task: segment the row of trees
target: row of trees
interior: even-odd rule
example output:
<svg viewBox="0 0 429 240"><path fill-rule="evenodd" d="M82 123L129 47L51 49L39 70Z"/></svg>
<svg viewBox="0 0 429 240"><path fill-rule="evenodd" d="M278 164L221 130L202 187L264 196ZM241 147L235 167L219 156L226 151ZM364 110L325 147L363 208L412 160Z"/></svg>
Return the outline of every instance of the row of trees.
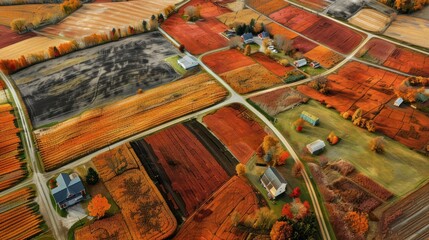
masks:
<svg viewBox="0 0 429 240"><path fill-rule="evenodd" d="M429 0L379 0L380 2L385 4L398 10L403 13L409 13L422 9L425 5L429 4Z"/></svg>
<svg viewBox="0 0 429 240"><path fill-rule="evenodd" d="M266 135L262 143L258 148L256 153L259 160L263 161L270 165L275 166L284 165L286 162L290 155L287 151L284 151L284 150L278 140L278 139L270 135Z"/></svg>

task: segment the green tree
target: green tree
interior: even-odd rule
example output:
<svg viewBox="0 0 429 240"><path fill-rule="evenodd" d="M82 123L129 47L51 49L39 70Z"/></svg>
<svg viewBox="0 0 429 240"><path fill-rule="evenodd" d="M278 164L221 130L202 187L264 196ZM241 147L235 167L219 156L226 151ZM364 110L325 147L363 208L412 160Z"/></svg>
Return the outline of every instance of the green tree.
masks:
<svg viewBox="0 0 429 240"><path fill-rule="evenodd" d="M88 170L86 177L86 182L91 185L93 185L97 184L99 180L99 176L97 172L96 172L91 166Z"/></svg>

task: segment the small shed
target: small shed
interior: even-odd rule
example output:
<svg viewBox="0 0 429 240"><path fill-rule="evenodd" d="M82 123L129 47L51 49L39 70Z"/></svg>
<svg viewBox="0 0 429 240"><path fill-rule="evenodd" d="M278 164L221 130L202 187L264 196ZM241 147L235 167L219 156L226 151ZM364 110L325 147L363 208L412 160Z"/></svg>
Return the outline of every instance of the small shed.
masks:
<svg viewBox="0 0 429 240"><path fill-rule="evenodd" d="M186 70L187 70L196 66L198 66L198 60L193 57L186 55L186 56L178 60L177 61L180 66Z"/></svg>
<svg viewBox="0 0 429 240"><path fill-rule="evenodd" d="M260 181L264 187L268 192L269 197L274 199L281 194L285 192L287 184L286 180L283 177L276 169L270 166L266 170L262 176L260 180Z"/></svg>
<svg viewBox="0 0 429 240"><path fill-rule="evenodd" d="M311 143L306 146L309 152L314 155L318 154L323 151L326 145L325 146L325 142L319 139Z"/></svg>
<svg viewBox="0 0 429 240"><path fill-rule="evenodd" d="M312 114L306 111L303 111L300 116L300 118L301 118L314 126L318 125L319 123L319 118Z"/></svg>
<svg viewBox="0 0 429 240"><path fill-rule="evenodd" d="M261 32L259 35L258 33L258 37L261 39L264 39L269 38L269 33L265 31Z"/></svg>
<svg viewBox="0 0 429 240"><path fill-rule="evenodd" d="M244 33L242 36L243 39L245 44L247 44L254 43L253 36L253 34L251 33Z"/></svg>
<svg viewBox="0 0 429 240"><path fill-rule="evenodd" d="M310 66L313 68L320 68L321 67L319 62L314 61L310 63Z"/></svg>
<svg viewBox="0 0 429 240"><path fill-rule="evenodd" d="M401 107L400 106L403 102L404 100L400 97L396 99L393 105L397 107Z"/></svg>
<svg viewBox="0 0 429 240"><path fill-rule="evenodd" d="M422 93L418 93L416 96L416 100L421 102L424 103L429 99L429 97Z"/></svg>
<svg viewBox="0 0 429 240"><path fill-rule="evenodd" d="M301 67L307 65L307 60L304 58L294 61L294 65L297 67Z"/></svg>

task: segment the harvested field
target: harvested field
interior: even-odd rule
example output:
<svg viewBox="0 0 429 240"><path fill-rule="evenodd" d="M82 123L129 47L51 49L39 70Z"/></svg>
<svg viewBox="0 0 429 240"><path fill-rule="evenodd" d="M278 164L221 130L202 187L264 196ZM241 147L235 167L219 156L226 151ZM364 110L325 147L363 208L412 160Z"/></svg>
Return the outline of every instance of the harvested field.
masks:
<svg viewBox="0 0 429 240"><path fill-rule="evenodd" d="M306 39L300 36L299 36L295 38L294 37L292 46L298 51L304 54L310 51L319 45Z"/></svg>
<svg viewBox="0 0 429 240"><path fill-rule="evenodd" d="M283 81L264 67L258 64L253 64L255 65L251 65L226 72L220 75L232 88L240 94L243 94L272 87L279 84L283 84Z"/></svg>
<svg viewBox="0 0 429 240"><path fill-rule="evenodd" d="M188 215L192 214L204 201L223 184L230 178L222 167L213 156L183 124L179 124L145 138L152 148L157 158L157 164L160 164L162 168L168 176L171 185L174 191L179 193L185 204Z"/></svg>
<svg viewBox="0 0 429 240"><path fill-rule="evenodd" d="M87 240L110 239L131 239L131 236L122 214L118 213L111 217L101 219L96 221L91 224L78 229L75 232L75 240Z"/></svg>
<svg viewBox="0 0 429 240"><path fill-rule="evenodd" d="M429 208L428 204L429 198L429 184L425 184L423 187L399 201L385 211L384 211L379 223L380 230L378 235L383 239L428 239L429 235L429 218L427 217L429 213Z"/></svg>
<svg viewBox="0 0 429 240"><path fill-rule="evenodd" d="M93 164L94 164L101 179L105 182L122 173L127 170L133 169L137 169L138 165L135 160L137 158L133 155L133 151L128 150L131 148L129 144L124 144L120 146L110 150L98 155L92 159Z"/></svg>
<svg viewBox="0 0 429 240"><path fill-rule="evenodd" d="M405 48L399 46L381 39L373 38L358 52L356 56L368 61L401 71L407 73L414 75L429 77L429 55L427 55Z"/></svg>
<svg viewBox="0 0 429 240"><path fill-rule="evenodd" d="M322 67L327 68L327 69L332 67L344 59L342 56L327 48L323 46L318 46L303 55L313 61L315 61L319 62Z"/></svg>
<svg viewBox="0 0 429 240"><path fill-rule="evenodd" d="M179 11L168 18L161 26L163 30L164 30L176 40L185 46L188 51L194 55L198 55L206 52L212 50L228 46L228 40L219 33L224 31L229 28L217 20L216 17L226 13L230 12L227 8L223 8L214 4L209 1L197 0L193 0L188 3L179 9ZM200 13L203 20L200 20L194 23L185 21L182 17L184 10L187 6L192 6L197 5L201 7Z"/></svg>
<svg viewBox="0 0 429 240"><path fill-rule="evenodd" d="M34 36L36 37L31 37L27 39L23 39L17 43L11 44L0 49L0 59L17 59L22 56L27 56L31 54L39 54L44 55L48 53L48 48L52 46L58 46L59 44L67 42L66 40L55 38L50 38L42 36Z"/></svg>
<svg viewBox="0 0 429 240"><path fill-rule="evenodd" d="M75 159L94 151L102 147L168 121L187 114L212 105L224 99L228 93L207 74L200 74L153 89L148 90L141 94L136 95L107 106L90 110L77 117L73 118L49 128L35 131L38 146L42 157L45 170L49 171ZM59 153L58 149L63 149Z"/></svg>
<svg viewBox="0 0 429 240"><path fill-rule="evenodd" d="M249 24L252 19L253 19L257 22L254 23L262 23L266 25L272 22L271 20L263 15L260 14L251 9L246 9L236 12L231 12L227 13L217 16L217 19L221 22L227 26L230 26L235 23L244 23Z"/></svg>
<svg viewBox="0 0 429 240"><path fill-rule="evenodd" d="M290 6L270 15L271 18L288 27L303 34L308 37L316 41L326 45L337 51L345 54L350 52L359 45L359 43L363 40L363 36L349 28L326 18L318 16L292 6Z"/></svg>
<svg viewBox="0 0 429 240"><path fill-rule="evenodd" d="M169 5L179 2L181 0L165 0L161 1L143 0L136 1L115 3L85 4L71 15L69 16L58 24L43 28L42 32L50 34L62 36L70 38L77 39L96 33L106 33L113 28L125 30L128 26L141 26L142 20L148 20L153 14L157 14L161 12Z"/></svg>
<svg viewBox="0 0 429 240"><path fill-rule="evenodd" d="M270 92L265 94L250 98L250 100L259 106L260 108L271 116L274 116L281 112L300 104L305 102L309 99L299 92L292 88L283 88L278 90Z"/></svg>
<svg viewBox="0 0 429 240"><path fill-rule="evenodd" d="M407 42L411 44L426 48L429 48L429 41L427 41L427 36L429 36L429 20L403 15L398 15L388 28L384 33L384 35L394 38L398 40Z"/></svg>
<svg viewBox="0 0 429 240"><path fill-rule="evenodd" d="M18 34L13 31L8 27L2 26L0 26L0 50L3 48L13 44L29 38L37 36L35 34L31 32L23 34Z"/></svg>
<svg viewBox="0 0 429 240"><path fill-rule="evenodd" d="M222 51L207 55L202 58L202 61L212 70L216 73L220 74L242 67L248 66L253 64L256 62L250 57L246 56L241 52L235 49L229 49L231 50Z"/></svg>
<svg viewBox="0 0 429 240"><path fill-rule="evenodd" d="M261 143L266 135L263 128L259 124L259 123L252 119L251 113L241 105L233 105L231 106L222 108L216 111L215 113L207 115L203 118L203 122L211 132L213 132L216 137L221 140L241 163L247 163L247 162L255 152Z"/></svg>
<svg viewBox="0 0 429 240"><path fill-rule="evenodd" d="M379 33L383 31L386 26L390 21L390 17L376 10L372 9L362 9L356 14L348 19L348 22L365 30L366 30Z"/></svg>
<svg viewBox="0 0 429 240"><path fill-rule="evenodd" d="M60 8L60 4L25 4L23 5L0 6L0 25L3 25L7 27L11 27L10 26L11 21L17 18L21 18L25 19L29 24L36 20L41 19L47 19L51 15L59 15L63 13Z"/></svg>
<svg viewBox="0 0 429 240"><path fill-rule="evenodd" d="M299 35L289 30L283 26L279 24L275 23L271 23L267 25L266 26L266 27L270 34L274 36L275 35L282 35L288 39L293 39L297 37Z"/></svg>
<svg viewBox="0 0 429 240"><path fill-rule="evenodd" d="M0 191L4 190L13 186L24 179L28 173L27 169L27 165L25 161L25 154L21 140L19 134L21 130L15 126L15 122L16 118L13 113L13 107L9 104L0 104L0 134L2 137L0 141Z"/></svg>
<svg viewBox="0 0 429 240"><path fill-rule="evenodd" d="M296 0L299 4L307 7L317 11L321 11L325 9L325 8L329 6L330 2L326 0Z"/></svg>
<svg viewBox="0 0 429 240"><path fill-rule="evenodd" d="M273 73L280 77L282 77L286 75L286 73L295 69L293 66L286 66L286 67L278 63L274 60L268 56L262 53L258 52L259 53L252 54L251 57L257 62L269 70Z"/></svg>
<svg viewBox="0 0 429 240"><path fill-rule="evenodd" d="M174 239L246 239L247 233L234 226L234 225L231 219L231 213L236 212L240 215L243 221L245 217L253 214L258 208L258 200L252 188L242 179L235 176L225 184L211 197L209 201L200 208L187 220Z"/></svg>
<svg viewBox="0 0 429 240"><path fill-rule="evenodd" d="M0 235L2 239L31 239L47 231L48 230L42 216L38 210L39 206L34 200L35 196L35 192L33 189L26 187L8 194L0 197Z"/></svg>
<svg viewBox="0 0 429 240"><path fill-rule="evenodd" d="M383 187L366 176L360 173L355 173L357 174L352 174L349 178L354 181L354 182L368 191L368 192L373 194L384 201L386 201L392 197L393 197L393 194L389 191Z"/></svg>
<svg viewBox="0 0 429 240"><path fill-rule="evenodd" d="M174 80L180 76L163 60L168 57L177 54L177 50L158 32L151 32L126 38L82 51L76 52L32 66L17 73L12 76L20 91L27 106L34 127L38 127L55 122L61 122L86 110L137 94L138 89L146 90Z"/></svg>
<svg viewBox="0 0 429 240"><path fill-rule="evenodd" d="M176 229L177 223L173 215L158 190L149 177L144 169L131 169L119 175L104 183L121 210L122 214L133 239L164 239L169 237Z"/></svg>
<svg viewBox="0 0 429 240"><path fill-rule="evenodd" d="M286 1L280 0L249 0L245 2L247 4L258 11L266 15L268 15L272 13L289 5Z"/></svg>

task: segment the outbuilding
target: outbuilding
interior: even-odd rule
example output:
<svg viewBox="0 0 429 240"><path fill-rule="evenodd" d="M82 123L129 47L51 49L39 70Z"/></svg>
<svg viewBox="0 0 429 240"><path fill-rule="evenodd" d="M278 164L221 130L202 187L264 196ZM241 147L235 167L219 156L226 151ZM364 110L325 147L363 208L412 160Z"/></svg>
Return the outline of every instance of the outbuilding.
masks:
<svg viewBox="0 0 429 240"><path fill-rule="evenodd" d="M264 187L268 192L269 197L274 199L278 196L286 191L287 182L286 181L283 177L278 171L277 169L270 166L266 170L262 176L260 180L260 181Z"/></svg>
<svg viewBox="0 0 429 240"><path fill-rule="evenodd" d="M303 111L300 116L300 118L301 118L314 126L318 125L319 123L319 118L312 114L306 111Z"/></svg>
<svg viewBox="0 0 429 240"><path fill-rule="evenodd" d="M193 57L186 55L186 56L178 60L177 61L180 66L186 70L187 70L196 66L198 66L198 60Z"/></svg>
<svg viewBox="0 0 429 240"><path fill-rule="evenodd" d="M315 141L311 143L306 146L308 150L311 154L316 155L323 151L326 145L325 144L323 140L318 139L318 140Z"/></svg>
<svg viewBox="0 0 429 240"><path fill-rule="evenodd" d="M400 106L403 102L404 100L400 97L396 99L393 105L397 107L401 107Z"/></svg>
<svg viewBox="0 0 429 240"><path fill-rule="evenodd" d="M242 36L242 38L245 44L247 44L254 43L253 34L251 33L244 33Z"/></svg>
<svg viewBox="0 0 429 240"><path fill-rule="evenodd" d="M301 67L307 65L307 60L304 58L294 61L294 65L297 67Z"/></svg>

